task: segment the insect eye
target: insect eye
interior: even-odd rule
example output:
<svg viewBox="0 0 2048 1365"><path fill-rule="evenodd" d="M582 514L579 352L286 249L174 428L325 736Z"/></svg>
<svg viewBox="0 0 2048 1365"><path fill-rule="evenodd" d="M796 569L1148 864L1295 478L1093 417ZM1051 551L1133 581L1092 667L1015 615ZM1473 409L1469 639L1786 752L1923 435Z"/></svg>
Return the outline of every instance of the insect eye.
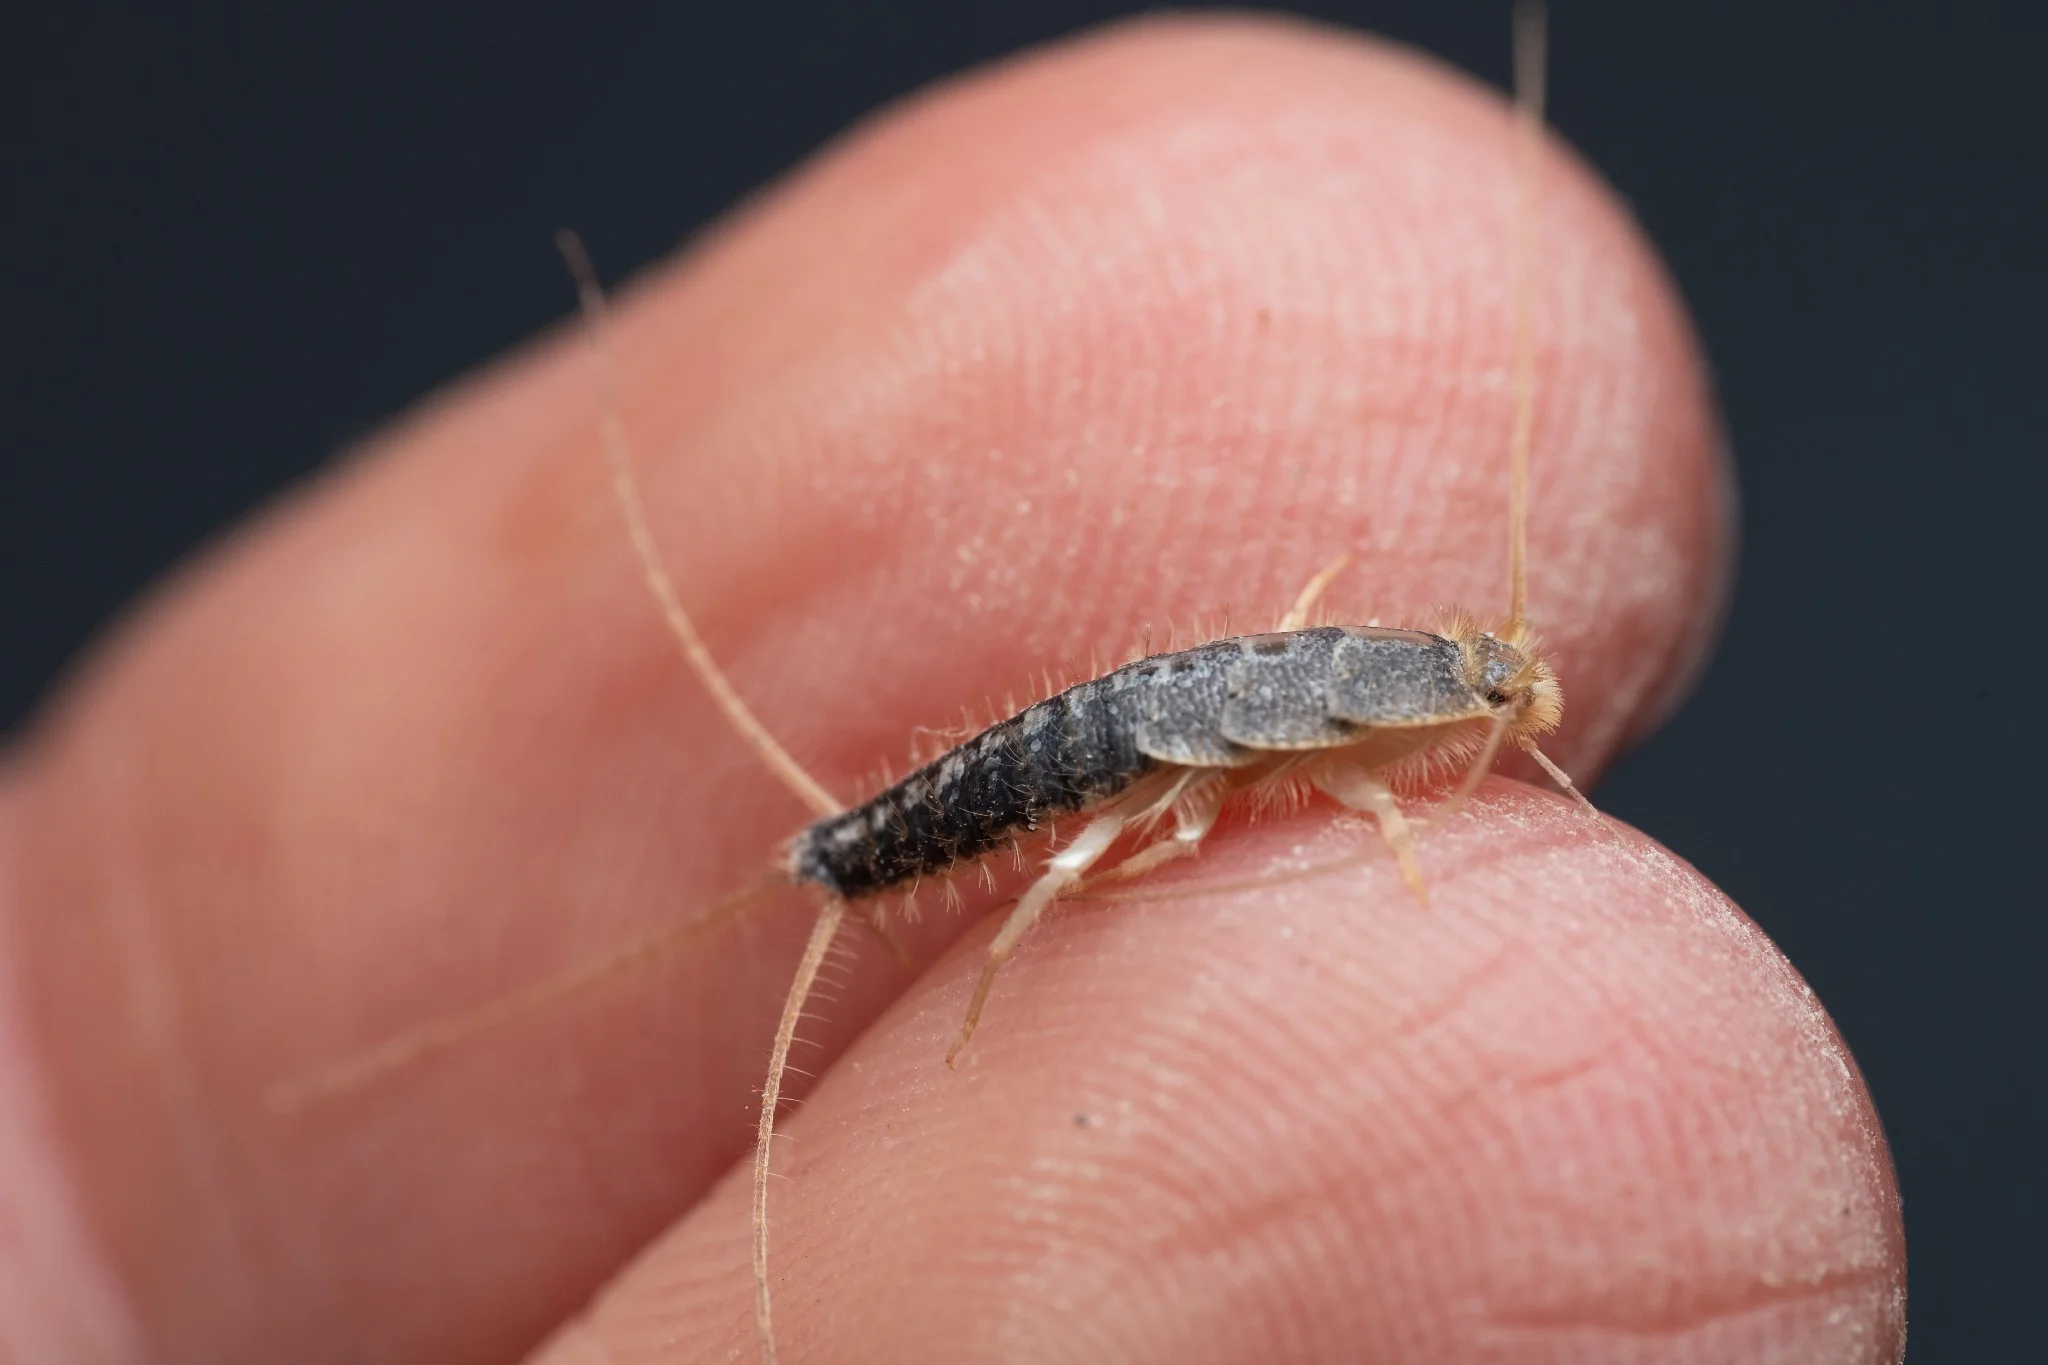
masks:
<svg viewBox="0 0 2048 1365"><path fill-rule="evenodd" d="M1486 695L1486 701L1492 706L1504 706L1510 701L1509 695L1497 688L1489 691Z"/></svg>

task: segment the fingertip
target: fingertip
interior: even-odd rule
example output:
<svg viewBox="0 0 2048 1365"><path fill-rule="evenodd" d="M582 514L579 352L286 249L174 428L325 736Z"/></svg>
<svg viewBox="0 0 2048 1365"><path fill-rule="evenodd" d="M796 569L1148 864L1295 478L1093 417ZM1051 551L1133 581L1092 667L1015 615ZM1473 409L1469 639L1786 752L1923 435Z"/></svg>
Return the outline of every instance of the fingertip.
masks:
<svg viewBox="0 0 2048 1365"><path fill-rule="evenodd" d="M978 965L974 934L864 1037L794 1119L773 1209L778 1320L791 1359L1430 1360L1894 1362L1901 1349L1903 1268L1896 1189L1868 1096L1813 995L1749 921L1683 864L1650 842L1547 797L1495 786L1474 810L1428 840L1437 908L1419 912L1384 857L1336 876L1208 896L1201 883L1254 865L1328 856L1370 831L1268 828L1210 866L1174 878L1183 899L1068 910L1042 927L1001 978L974 1049L957 1075L938 1064ZM740 1189L728 1184L615 1286L583 1329L612 1348L647 1347L658 1325L673 1360L735 1346L745 1298Z"/></svg>

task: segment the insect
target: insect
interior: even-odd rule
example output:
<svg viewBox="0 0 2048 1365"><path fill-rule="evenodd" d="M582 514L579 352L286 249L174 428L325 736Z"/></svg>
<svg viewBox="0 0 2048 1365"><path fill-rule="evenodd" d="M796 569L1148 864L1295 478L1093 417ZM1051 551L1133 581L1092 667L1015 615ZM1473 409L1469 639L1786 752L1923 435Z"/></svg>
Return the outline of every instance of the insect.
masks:
<svg viewBox="0 0 2048 1365"><path fill-rule="evenodd" d="M1541 123L1542 15L1528 6L1517 12L1517 77L1521 154L1514 418L1510 439L1510 610L1492 629L1463 613L1450 614L1435 631L1309 624L1314 607L1345 561L1338 559L1310 582L1272 633L1227 638L1137 661L1059 692L990 727L861 803L844 809L783 749L722 674L679 600L656 551L613 400L606 399L604 434L617 492L647 583L704 686L767 767L821 817L785 845L777 872L824 895L779 1022L759 1109L752 1206L756 1326L763 1358L775 1361L768 1255L768 1188L776 1112L796 1025L844 919L883 896L971 864L1058 817L1085 817L1010 909L990 948L963 1022L945 1057L951 1066L971 1039L1000 969L1051 903L1078 887L1120 843L1135 847L1101 877L1130 878L1197 851L1229 799L1287 784L1310 787L1375 820L1411 891L1427 902L1412 831L1394 785L1419 770L1461 771L1453 802L1470 793L1506 743L1529 751L1568 791L1577 792L1535 745L1561 719L1562 690L1529 629L1526 611L1526 515L1534 372L1529 243L1536 146ZM606 303L580 245L563 242L601 358L608 353Z"/></svg>
<svg viewBox="0 0 2048 1365"><path fill-rule="evenodd" d="M992 943L962 1024L944 1059L953 1064L969 1044L1002 967L1051 903L1089 885L1139 876L1198 851L1229 802L1305 787L1372 818L1416 899L1427 901L1415 835L1396 790L1435 773L1456 773L1449 804L1464 800L1508 744L1527 751L1570 791L1571 783L1536 747L1561 718L1562 689L1529 628L1526 607L1526 518L1534 394L1531 218L1541 101L1541 17L1527 9L1519 15L1518 83L1522 151L1514 362L1515 414L1509 437L1509 610L1492 626L1455 612L1428 630L1312 623L1319 602L1345 562L1340 558L1312 579L1271 632L1226 638L1136 661L1022 709L852 808L844 807L775 740L716 664L664 569L637 485L612 387L607 303L578 244L564 243L601 364L604 445L628 531L645 579L696 675L763 764L819 817L784 844L765 880L815 887L821 903L775 1033L757 1124L752 1213L756 1329L764 1358L775 1360L768 1252L768 1179L783 1079L798 1023L832 945L850 917L883 931L882 898L972 864L1055 820L1081 819L1013 906ZM356 1064L353 1077L384 1069L591 978L567 979Z"/></svg>

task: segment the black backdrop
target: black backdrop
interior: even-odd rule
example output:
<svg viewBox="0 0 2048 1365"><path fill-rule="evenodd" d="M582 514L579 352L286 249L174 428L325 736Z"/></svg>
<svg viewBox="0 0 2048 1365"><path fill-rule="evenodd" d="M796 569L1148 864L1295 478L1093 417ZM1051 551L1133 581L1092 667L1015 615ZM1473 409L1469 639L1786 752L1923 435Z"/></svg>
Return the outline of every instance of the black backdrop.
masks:
<svg viewBox="0 0 2048 1365"><path fill-rule="evenodd" d="M1765 926L1814 985L1865 1069L1894 1146L1907 1207L1913 1361L2038 1359L2027 1307L2047 1277L2048 891L2023 849L2044 742L2041 452L2048 427L2048 124L2040 84L2048 19L1993 5L1558 2L1553 20L1553 120L1632 200L1690 298L1717 369L1744 483L1744 563L1725 643L1689 707L1600 786L1600 801L1699 864ZM0 725L18 728L67 661L123 602L196 543L430 388L566 313L569 297L550 234L574 222L613 275L645 262L875 105L943 74L1131 8L1107 3L867 0L857 5L688 4L260 7L234 17L55 6L10 15L1 57L6 437L0 480ZM1508 69L1503 4L1389 1L1307 9L1410 41L1500 82Z"/></svg>

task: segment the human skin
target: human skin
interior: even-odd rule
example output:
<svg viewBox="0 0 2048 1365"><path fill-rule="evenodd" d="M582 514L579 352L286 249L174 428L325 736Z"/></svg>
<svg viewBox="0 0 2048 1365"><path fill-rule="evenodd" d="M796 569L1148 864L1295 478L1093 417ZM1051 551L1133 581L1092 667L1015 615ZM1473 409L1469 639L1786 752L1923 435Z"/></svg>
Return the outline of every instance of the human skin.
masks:
<svg viewBox="0 0 2048 1365"><path fill-rule="evenodd" d="M735 737L684 667L642 589L602 473L590 352L568 329L450 389L203 559L137 611L14 744L0 806L0 1348L36 1362L674 1362L753 1358L746 1163L766 1046L815 902L784 888L677 940L667 955L291 1115L265 1107L272 1087L433 1019L489 1002L706 908L754 878L806 814ZM906 931L915 975L860 933L803 1033L771 1219L784 1361L1895 1361L1903 1348L1903 1243L1889 1155L1859 1074L1816 1000L1762 934L1693 870L1643 837L1504 776L1420 842L1431 906L1409 898L1371 831L1322 807L1223 825L1200 860L1144 884L1151 899L1066 906L1025 940L957 1073L942 1064L992 929L985 892ZM1262 628L1335 552L1356 556L1328 599L1339 619L1427 624L1430 603L1503 607L1513 140L1499 99L1417 56L1304 25L1158 19L1105 32L955 83L879 118L619 298L622 411L684 599L750 705L829 789L849 795L916 729L1230 606L1237 629ZM1731 550L1719 438L1696 344L1667 280L1613 196L1556 146L1542 172L1531 605L1569 699L1555 756L1586 778L1680 693L1712 631ZM1288 882L1273 868L1366 855Z"/></svg>

